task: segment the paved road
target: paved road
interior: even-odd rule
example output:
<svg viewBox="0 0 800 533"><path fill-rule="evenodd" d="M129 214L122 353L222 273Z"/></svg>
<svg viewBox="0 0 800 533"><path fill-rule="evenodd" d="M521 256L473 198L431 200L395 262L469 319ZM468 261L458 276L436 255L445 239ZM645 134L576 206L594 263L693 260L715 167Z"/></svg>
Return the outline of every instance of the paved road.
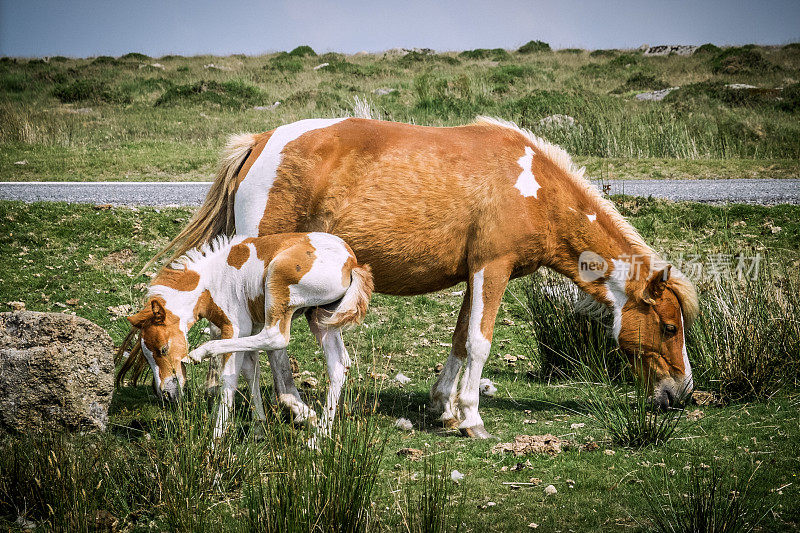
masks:
<svg viewBox="0 0 800 533"><path fill-rule="evenodd" d="M77 203L162 206L177 205L201 205L209 186L210 182L0 182L0 200L47 201L63 201ZM713 203L735 202L771 205L781 203L800 204L800 179L730 179L724 180L611 180L605 182L607 192L640 196L652 196L675 200L683 200Z"/></svg>

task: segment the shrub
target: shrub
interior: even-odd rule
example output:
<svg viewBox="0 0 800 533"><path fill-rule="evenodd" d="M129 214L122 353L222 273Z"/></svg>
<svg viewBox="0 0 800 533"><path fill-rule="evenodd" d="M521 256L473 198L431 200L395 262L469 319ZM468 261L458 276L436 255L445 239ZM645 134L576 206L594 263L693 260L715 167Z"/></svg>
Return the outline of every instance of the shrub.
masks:
<svg viewBox="0 0 800 533"><path fill-rule="evenodd" d="M641 57L633 54L625 53L615 57L608 62L608 65L616 67L628 68L641 62Z"/></svg>
<svg viewBox="0 0 800 533"><path fill-rule="evenodd" d="M619 54L619 50L615 49L598 49L589 53L590 57L614 57Z"/></svg>
<svg viewBox="0 0 800 533"><path fill-rule="evenodd" d="M712 58L710 62L712 72L716 74L726 74L730 75L767 73L776 70L776 66L764 59L760 52L754 49L746 47L733 47L722 51Z"/></svg>
<svg viewBox="0 0 800 533"><path fill-rule="evenodd" d="M721 50L721 48L711 43L707 43L700 46L694 51L693 55L707 55L718 54Z"/></svg>
<svg viewBox="0 0 800 533"><path fill-rule="evenodd" d="M416 64L437 62L452 65L457 65L461 63L457 58L450 56L431 53L427 54L414 51L411 52L399 57L397 61L399 64L405 67L409 67Z"/></svg>
<svg viewBox="0 0 800 533"><path fill-rule="evenodd" d="M169 88L156 100L154 106L186 104L210 104L228 108L241 108L262 103L270 99L259 89L241 80L232 80L224 82L208 81L203 80L190 84L176 85Z"/></svg>
<svg viewBox="0 0 800 533"><path fill-rule="evenodd" d="M53 90L53 95L62 102L67 103L83 102L106 103L130 103L132 99L131 95L119 88L110 87L107 83L96 80L88 79L80 79L73 82L64 84L57 85Z"/></svg>
<svg viewBox="0 0 800 533"><path fill-rule="evenodd" d="M147 55L140 53L132 52L124 55L120 57L120 59L127 60L146 61L151 59L151 57Z"/></svg>
<svg viewBox="0 0 800 533"><path fill-rule="evenodd" d="M737 400L772 396L783 384L797 379L800 362L800 303L796 296L800 291L800 282L795 272L780 276L762 267L756 280L746 276L740 280L731 276L718 278L710 288L701 294L701 314L687 335L687 349L694 364L695 379L724 399Z"/></svg>
<svg viewBox="0 0 800 533"><path fill-rule="evenodd" d="M622 86L612 92L617 93L622 93L627 91L642 90L659 90L668 88L670 85L662 80L642 73L637 73L630 76Z"/></svg>
<svg viewBox="0 0 800 533"><path fill-rule="evenodd" d="M94 65L102 65L115 66L120 64L119 60L113 57L109 56L99 56L94 58L91 64Z"/></svg>
<svg viewBox="0 0 800 533"><path fill-rule="evenodd" d="M643 494L647 507L647 516L653 529L660 533L733 533L753 531L767 513L764 502L751 496L748 491L753 475L732 480L729 474L734 468L722 468L715 464L709 467L693 461L688 470L683 470L675 479L668 475L666 469L654 469L642 485Z"/></svg>
<svg viewBox="0 0 800 533"><path fill-rule="evenodd" d="M586 98L581 94L537 89L516 100L508 102L505 106L509 116L518 117L521 124L529 126L537 122L541 117L557 114L565 114L574 116L576 111L584 110L587 103Z"/></svg>
<svg viewBox="0 0 800 533"><path fill-rule="evenodd" d="M57 55L59 56L51 56L48 60L52 63L61 63L69 61L69 58L63 56Z"/></svg>
<svg viewBox="0 0 800 533"><path fill-rule="evenodd" d="M304 57L308 56L313 57L317 56L316 52L309 46L305 45L301 45L292 50L288 53L290 56L297 57Z"/></svg>
<svg viewBox="0 0 800 533"><path fill-rule="evenodd" d="M584 53L585 51L584 49L576 48L567 48L565 49L561 49L557 50L557 53L564 54L572 54L579 55Z"/></svg>
<svg viewBox="0 0 800 533"><path fill-rule="evenodd" d="M790 112L795 112L800 111L800 83L795 83L785 87L781 93L781 96L779 104L780 109Z"/></svg>
<svg viewBox="0 0 800 533"><path fill-rule="evenodd" d="M268 63L264 68L270 70L293 73L303 71L304 66L301 60L285 52L282 52L271 58Z"/></svg>
<svg viewBox="0 0 800 533"><path fill-rule="evenodd" d="M515 80L529 76L535 69L529 65L502 65L492 69L488 79L494 83L503 86L511 85Z"/></svg>
<svg viewBox="0 0 800 533"><path fill-rule="evenodd" d="M12 72L6 74L0 75L0 93L22 93L28 90L30 83L30 78L27 74L20 72Z"/></svg>
<svg viewBox="0 0 800 533"><path fill-rule="evenodd" d="M511 55L505 49L499 48L493 49L477 49L464 51L459 54L460 58L477 60L490 59L496 61L507 60L511 58Z"/></svg>
<svg viewBox="0 0 800 533"><path fill-rule="evenodd" d="M527 43L519 48L516 52L523 54L527 54L541 52L550 52L551 48L549 44L545 42L538 40L532 40Z"/></svg>

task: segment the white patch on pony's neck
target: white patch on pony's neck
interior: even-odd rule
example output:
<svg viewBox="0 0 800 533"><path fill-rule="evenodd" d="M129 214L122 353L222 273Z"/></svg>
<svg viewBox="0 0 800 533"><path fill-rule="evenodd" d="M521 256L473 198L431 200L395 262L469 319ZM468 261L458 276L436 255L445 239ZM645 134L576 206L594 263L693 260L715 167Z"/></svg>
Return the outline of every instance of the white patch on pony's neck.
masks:
<svg viewBox="0 0 800 533"><path fill-rule="evenodd" d="M277 172L283 160L283 151L286 145L308 132L313 130L325 128L347 119L345 117L335 119L307 119L281 126L274 131L263 150L248 172L246 176L237 189L234 203L236 234L254 237L258 236L258 226L264 216L270 191L277 176Z"/></svg>
<svg viewBox="0 0 800 533"><path fill-rule="evenodd" d="M586 214L587 217L590 222L595 222L597 218L597 215L595 214Z"/></svg>
<svg viewBox="0 0 800 533"><path fill-rule="evenodd" d="M537 192L541 187L536 180L531 170L532 166L533 157L535 153L531 147L526 146L524 155L517 160L517 164L523 169L514 185L524 197L528 197L532 196L537 199Z"/></svg>
<svg viewBox="0 0 800 533"><path fill-rule="evenodd" d="M688 352L686 346L686 333L684 327L683 313L681 311L681 326L683 337L683 345L682 349L684 368L684 383L683 387L685 391L689 391L693 390L693 375L688 356Z"/></svg>
<svg viewBox="0 0 800 533"><path fill-rule="evenodd" d="M612 302L613 324L612 330L614 338L618 340L621 329L622 314L622 310L628 298L625 289L631 266L629 262L623 260L613 259L611 261L614 267L613 271L610 275L606 283L607 297Z"/></svg>

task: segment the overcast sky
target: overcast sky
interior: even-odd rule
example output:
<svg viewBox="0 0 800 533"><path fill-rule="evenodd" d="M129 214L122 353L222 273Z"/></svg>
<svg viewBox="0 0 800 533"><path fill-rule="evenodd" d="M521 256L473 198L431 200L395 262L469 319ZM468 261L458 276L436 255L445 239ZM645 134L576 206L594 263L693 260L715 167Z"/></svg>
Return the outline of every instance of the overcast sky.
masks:
<svg viewBox="0 0 800 533"><path fill-rule="evenodd" d="M65 55L82 57L140 52L155 56L167 54L255 54L289 49L306 43L319 52L336 51L348 53L383 50L395 47L429 47L440 51L498 47L515 48L534 38L548 42L555 48L630 48L646 44L781 44L800 41L800 0L755 0L745 1L697 0L544 1L524 0L334 1L176 0L0 0L0 55L21 56Z"/></svg>

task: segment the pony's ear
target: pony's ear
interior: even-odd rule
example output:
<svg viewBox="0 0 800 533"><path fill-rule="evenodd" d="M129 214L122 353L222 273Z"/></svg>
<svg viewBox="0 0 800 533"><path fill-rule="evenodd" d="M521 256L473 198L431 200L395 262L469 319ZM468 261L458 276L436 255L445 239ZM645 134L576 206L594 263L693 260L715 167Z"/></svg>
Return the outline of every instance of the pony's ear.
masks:
<svg viewBox="0 0 800 533"><path fill-rule="evenodd" d="M131 316L126 317L133 327L141 328L145 321L153 317L153 313L151 308L146 307L137 313Z"/></svg>
<svg viewBox="0 0 800 533"><path fill-rule="evenodd" d="M661 297L667 285L671 270L671 265L668 264L664 269L654 273L648 280L646 285L643 291L642 300L646 303L651 305L655 304L655 300Z"/></svg>
<svg viewBox="0 0 800 533"><path fill-rule="evenodd" d="M164 308L161 303L157 300L151 300L151 308L153 317L156 324L163 324L166 318L166 312Z"/></svg>

